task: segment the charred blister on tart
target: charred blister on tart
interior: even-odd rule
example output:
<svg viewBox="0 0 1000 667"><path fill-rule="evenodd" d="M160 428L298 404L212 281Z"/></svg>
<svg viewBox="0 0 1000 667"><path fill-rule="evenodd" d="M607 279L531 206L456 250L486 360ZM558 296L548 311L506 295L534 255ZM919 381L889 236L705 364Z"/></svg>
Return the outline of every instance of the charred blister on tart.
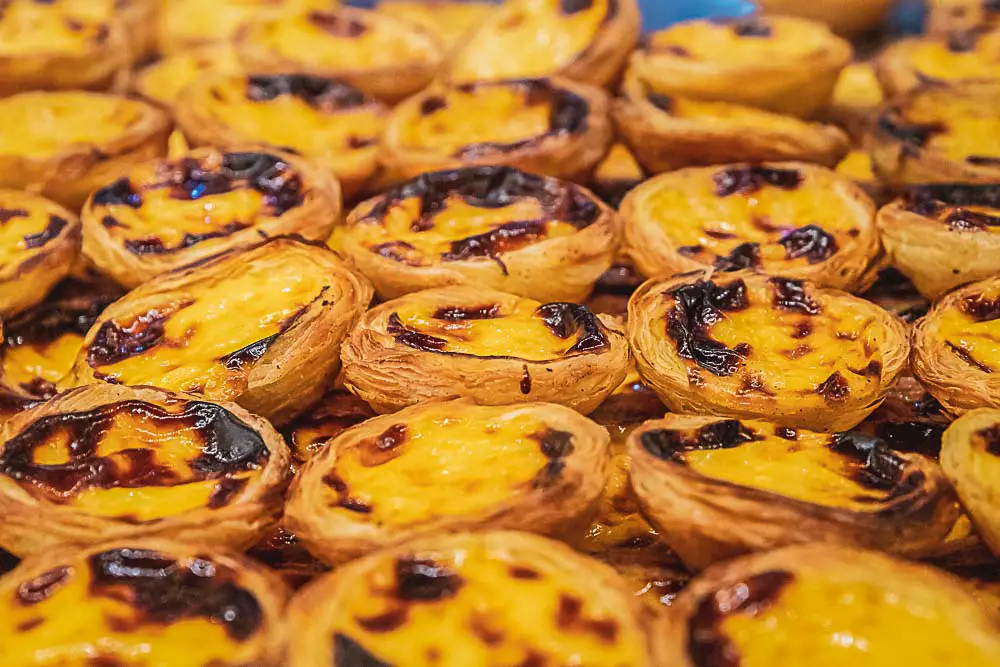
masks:
<svg viewBox="0 0 1000 667"><path fill-rule="evenodd" d="M877 225L890 262L909 278L924 296L933 299L958 286L990 277L1000 272L1000 261L994 253L1000 251L1000 184L936 183L912 187L899 199L884 207L878 212Z"/></svg>
<svg viewBox="0 0 1000 667"><path fill-rule="evenodd" d="M1000 503L996 490L1000 474L1000 409L977 409L957 419L944 434L941 455L941 464L983 540L995 554L1000 554L1000 521L997 516Z"/></svg>
<svg viewBox="0 0 1000 667"><path fill-rule="evenodd" d="M201 148L178 158L167 158L140 165L121 178L96 191L86 202L82 214L84 233L83 252L100 271L127 287L135 287L162 273L231 250L252 246L264 239L290 234L311 241L325 241L340 216L340 192L336 180L314 168L309 162L291 155L254 149L224 151Z"/></svg>
<svg viewBox="0 0 1000 667"><path fill-rule="evenodd" d="M437 36L446 51L450 51L464 42L469 33L492 14L496 8L490 3L469 2L462 0L381 0L374 8L378 12L415 23Z"/></svg>
<svg viewBox="0 0 1000 667"><path fill-rule="evenodd" d="M114 12L101 12L97 6L70 2L41 2L37 0L7 0L0 11L0 96L31 90L88 89L93 90L107 89L121 73L128 69L132 59L126 35L126 26Z"/></svg>
<svg viewBox="0 0 1000 667"><path fill-rule="evenodd" d="M136 164L165 154L171 123L166 113L149 104L118 96L78 91L61 92L27 92L0 99L0 116L4 119L0 127L0 186L41 194L73 210L78 210L91 192L126 173Z"/></svg>
<svg viewBox="0 0 1000 667"><path fill-rule="evenodd" d="M959 31L990 29L1000 26L1000 4L995 0L929 0L926 27L927 32L934 34L946 35Z"/></svg>
<svg viewBox="0 0 1000 667"><path fill-rule="evenodd" d="M201 77L215 75L228 75L240 72L240 67L234 50L229 42L219 44L207 44L187 49L160 58L136 71L133 77L132 88L136 93L147 99L169 108L175 108L182 91Z"/></svg>
<svg viewBox="0 0 1000 667"><path fill-rule="evenodd" d="M708 570L681 592L656 634L663 664L681 667L709 667L796 664L823 667L862 664L866 667L891 667L902 664L924 667L951 664L967 667L986 667L1000 662L1000 642L995 613L985 608L959 580L929 567L871 552L830 545L811 545L786 548L731 561Z"/></svg>
<svg viewBox="0 0 1000 667"><path fill-rule="evenodd" d="M822 114L824 118L846 129L857 142L863 143L868 135L875 117L884 102L884 96L875 73L875 68L871 62L855 62L850 64L841 71L830 104Z"/></svg>
<svg viewBox="0 0 1000 667"><path fill-rule="evenodd" d="M0 529L0 543L17 554L41 552L59 543L93 544L110 539L160 537L246 548L274 526L281 511L283 486L289 474L289 453L283 439L268 423L233 404L217 404L148 387L132 388L101 383L65 392L46 403L7 422L0 434L0 503L5 519Z"/></svg>
<svg viewBox="0 0 1000 667"><path fill-rule="evenodd" d="M561 75L574 80L599 86L610 86L619 75L639 37L641 19L636 0L532 0L505 3L469 33L449 59L444 76L456 83Z"/></svg>
<svg viewBox="0 0 1000 667"><path fill-rule="evenodd" d="M853 52L849 43L831 33L826 26L811 21L786 17L755 16L723 20L704 19L682 22L649 35L631 58L631 68L637 77L658 93L668 96L752 106L783 114L809 118L828 105L841 70L850 62Z"/></svg>
<svg viewBox="0 0 1000 667"><path fill-rule="evenodd" d="M797 16L826 24L835 32L846 37L857 38L882 29L893 5L893 0L837 0L833 2L819 2L811 3L798 0L758 0L756 4L760 11L767 15Z"/></svg>
<svg viewBox="0 0 1000 667"><path fill-rule="evenodd" d="M216 45L231 43L239 27L249 21L300 13L304 8L332 4L321 0L213 0L209 3L202 0L172 0L168 3L161 3L156 15L155 36L157 51L162 54L171 55L191 48L209 44Z"/></svg>
<svg viewBox="0 0 1000 667"><path fill-rule="evenodd" d="M526 404L506 406L478 406L468 399L425 402L393 414L374 418L338 436L304 466L292 486L285 512L285 524L318 557L330 563L344 562L381 548L393 546L417 537L468 530L497 529L523 530L544 534L569 534L572 526L586 522L605 484L609 456L607 431L572 410L552 404Z"/></svg>
<svg viewBox="0 0 1000 667"><path fill-rule="evenodd" d="M371 179L377 168L378 143L389 113L385 107L342 81L302 74L217 75L200 78L184 90L177 105L177 118L187 137L196 145L240 147L253 144L272 146L281 151L299 154L332 171L341 183L345 197L350 198Z"/></svg>
<svg viewBox="0 0 1000 667"><path fill-rule="evenodd" d="M629 367L629 352L623 329L614 317L594 314L582 305L563 302L544 303L479 286L455 286L414 293L382 304L366 312L341 348L346 386L380 412L390 412L432 398L463 396L487 405L533 402L549 402L569 406L584 414L593 410L623 382Z"/></svg>
<svg viewBox="0 0 1000 667"><path fill-rule="evenodd" d="M296 629L296 640L289 646L289 667L405 665L415 667L467 667L471 665L600 665L604 667L644 667L661 664L650 650L649 617L624 581L608 566L576 553L563 544L527 533L495 531L429 537L376 553L343 566L302 591L290 604L287 621Z"/></svg>
<svg viewBox="0 0 1000 667"><path fill-rule="evenodd" d="M606 153L612 141L608 97L598 88L557 79L525 79L472 83L451 87L435 86L395 107L382 139L380 158L386 171L383 178L392 182L399 182L430 171L477 165L506 165L558 178L583 181Z"/></svg>
<svg viewBox="0 0 1000 667"><path fill-rule="evenodd" d="M155 665L169 667L193 665L278 667L283 664L282 614L287 592L280 579L251 561L217 551L202 543L186 544L161 540L111 541L82 550L54 549L27 559L0 582L0 633L6 640L0 647L0 663L22 667L41 667L45 665Z"/></svg>
<svg viewBox="0 0 1000 667"><path fill-rule="evenodd" d="M906 324L868 301L838 291L817 287L813 283L743 271L728 273L711 271L646 282L630 300L628 335L640 374L673 412L768 419L787 427L829 431L846 430L858 424L879 405L907 362L909 348Z"/></svg>
<svg viewBox="0 0 1000 667"><path fill-rule="evenodd" d="M615 213L587 190L577 185L507 167L484 166L425 173L357 206L338 233L341 249L374 284L380 297L388 299L426 288L466 284L481 285L532 298L556 301L581 301L589 295L597 279L610 267L621 237L621 224Z"/></svg>
<svg viewBox="0 0 1000 667"><path fill-rule="evenodd" d="M644 276L668 275L712 267L722 272L743 269L757 269L776 276L804 279L850 291L858 289L869 276L869 266L880 257L880 244L874 222L875 206L855 183L825 168L799 163L744 163L715 167L690 168L656 176L633 190L624 201L620 211L625 224L624 250Z"/></svg>
<svg viewBox="0 0 1000 667"><path fill-rule="evenodd" d="M611 207L617 209L628 192L645 180L646 174L626 145L620 142L613 144L609 152L595 168L588 185L589 188Z"/></svg>
<svg viewBox="0 0 1000 667"><path fill-rule="evenodd" d="M1000 348L996 345L1000 331L1000 278L995 277L951 291L939 300L925 317L916 323L913 338L913 372L930 393L940 402L948 413L955 415L980 407L1000 407Z"/></svg>
<svg viewBox="0 0 1000 667"><path fill-rule="evenodd" d="M688 566L699 569L741 554L812 542L855 546L922 556L939 547L955 524L959 512L954 493L939 467L926 457L893 451L885 441L857 432L826 434L754 420L670 415L662 420L646 422L629 436L628 452L632 458L630 479L644 513Z"/></svg>
<svg viewBox="0 0 1000 667"><path fill-rule="evenodd" d="M381 13L343 6L299 12L280 17L248 22L236 32L235 45L241 62L250 72L275 74L298 72L339 79L377 98L393 103L424 89L438 73L443 61L444 49L437 36L416 24Z"/></svg>
<svg viewBox="0 0 1000 667"><path fill-rule="evenodd" d="M976 30L960 30L941 35L930 35L908 38L892 43L884 49L875 61L878 79L888 98L892 98L920 87L948 87L965 83L987 81L1000 82L1000 35Z"/></svg>
<svg viewBox="0 0 1000 667"><path fill-rule="evenodd" d="M48 398L56 393L56 383L69 372L82 345L85 335L104 309L122 295L122 290L110 280L88 281L70 278L59 284L41 304L17 317L7 321L4 328L5 339L0 367L4 385L14 391L38 398Z"/></svg>
<svg viewBox="0 0 1000 667"><path fill-rule="evenodd" d="M81 236L81 221L65 208L39 196L19 191L0 189L0 316L10 318L40 303L59 281L67 275L80 254Z"/></svg>
<svg viewBox="0 0 1000 667"><path fill-rule="evenodd" d="M1000 180L1000 83L922 87L896 98L883 108L877 119L870 148L875 172L880 179L899 192L911 185L956 182L990 183Z"/></svg>
<svg viewBox="0 0 1000 667"><path fill-rule="evenodd" d="M129 385L151 385L170 390L196 394L210 400L229 400L281 424L320 399L339 369L338 345L368 304L372 294L371 286L324 246L281 237L249 250L225 254L160 276L140 286L105 310L89 331L71 372L60 384L60 388L84 385L98 381Z"/></svg>
<svg viewBox="0 0 1000 667"><path fill-rule="evenodd" d="M334 389L325 394L322 399L281 429L291 451L293 466L301 467L320 451L332 440L346 430L377 415L369 405L359 398L342 389Z"/></svg>
<svg viewBox="0 0 1000 667"><path fill-rule="evenodd" d="M662 93L641 80L634 69L630 69L621 96L614 103L614 118L619 134L643 167L654 174L692 166L726 164L745 161L753 162L794 160L834 167L849 151L850 139L843 130L833 125L814 123L752 107L717 101L704 101Z"/></svg>

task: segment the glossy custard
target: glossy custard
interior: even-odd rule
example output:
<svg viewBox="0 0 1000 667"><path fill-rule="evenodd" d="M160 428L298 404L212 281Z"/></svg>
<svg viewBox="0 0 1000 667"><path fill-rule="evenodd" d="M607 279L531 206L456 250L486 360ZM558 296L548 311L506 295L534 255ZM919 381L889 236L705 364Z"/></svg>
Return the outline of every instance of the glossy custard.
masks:
<svg viewBox="0 0 1000 667"><path fill-rule="evenodd" d="M917 80L925 85L946 85L958 81L970 79L1000 80L1000 40L997 36L975 31L957 31L947 35L905 40L890 47L888 53L894 53L901 65L912 71Z"/></svg>
<svg viewBox="0 0 1000 667"><path fill-rule="evenodd" d="M500 303L485 303L480 306L453 305L425 293L397 299L396 308L387 320L386 331L401 345L428 352L486 357L504 357L535 361L546 361L605 349L609 346L608 335L604 326L586 307L565 303L542 304L531 299L511 297Z"/></svg>
<svg viewBox="0 0 1000 667"><path fill-rule="evenodd" d="M938 311L925 321L924 330L933 341L946 347L968 371L976 375L1000 371L1000 285L990 282L977 294L968 294L950 307Z"/></svg>
<svg viewBox="0 0 1000 667"><path fill-rule="evenodd" d="M211 664L223 667L256 663L273 650L267 643L274 641L275 608L265 610L258 595L271 581L237 568L230 560L221 561L174 546L169 552L147 548L120 547L66 556L51 568L23 568L0 584L0 634L9 640L0 645L0 661L11 667L37 667L57 665L72 667L125 664L173 667L196 664Z"/></svg>
<svg viewBox="0 0 1000 667"><path fill-rule="evenodd" d="M824 26L796 21L792 22L757 18L753 20L720 21L700 20L681 22L669 28L651 34L643 52L654 57L679 58L728 66L744 67L754 63L772 64L815 57L821 54L829 34Z"/></svg>
<svg viewBox="0 0 1000 667"><path fill-rule="evenodd" d="M326 474L328 510L352 521L370 522L380 526L403 528L441 517L474 516L511 501L521 494L555 479L574 449L572 433L548 428L538 411L504 407L464 406L458 415L452 403L432 405L395 424L392 418L380 418L378 427L385 430L359 441L340 441L334 466Z"/></svg>
<svg viewBox="0 0 1000 667"><path fill-rule="evenodd" d="M428 173L390 190L359 208L349 219L343 233L374 253L412 266L423 266L474 259L494 261L504 268L502 255L550 239L571 235L595 222L603 211L576 186L503 167L478 167L461 170Z"/></svg>
<svg viewBox="0 0 1000 667"><path fill-rule="evenodd" d="M0 269L10 271L18 265L29 261L43 252L48 244L59 237L68 227L79 224L69 218L66 210L43 199L8 190L0 190Z"/></svg>
<svg viewBox="0 0 1000 667"><path fill-rule="evenodd" d="M261 436L225 409L206 402L131 400L105 404L90 410L41 416L0 444L0 472L6 479L3 484L15 483L40 502L68 506L90 515L144 522L177 515L203 507L217 509L232 503L248 485L258 478L270 454Z"/></svg>
<svg viewBox="0 0 1000 667"><path fill-rule="evenodd" d="M56 3L33 0L14 0L5 4L0 20L0 57L28 57L43 54L54 54L66 57L83 56L97 49L101 49L108 39L110 27L103 13L88 11L86 6L79 3L65 2Z"/></svg>
<svg viewBox="0 0 1000 667"><path fill-rule="evenodd" d="M509 3L501 7L469 35L466 42L453 59L448 73L451 80L459 83L483 80L547 76L570 64L585 52L604 25L617 14L617 0L532 0L528 2Z"/></svg>
<svg viewBox="0 0 1000 667"><path fill-rule="evenodd" d="M333 663L339 667L366 664L438 665L445 667L475 665L574 664L619 667L648 665L643 648L645 641L632 618L595 589L602 584L573 569L545 548L554 544L536 537L530 550L496 541L503 533L482 535L441 538L439 548L425 541L422 550L385 552L363 562L363 571L343 580L330 609L324 611Z"/></svg>
<svg viewBox="0 0 1000 667"><path fill-rule="evenodd" d="M398 132L397 141L403 148L460 158L478 158L494 152L507 152L535 145L550 136L578 133L586 128L589 105L583 98L548 81L528 79L504 82L471 84L424 94L417 113L398 116L392 127Z"/></svg>
<svg viewBox="0 0 1000 667"><path fill-rule="evenodd" d="M244 391L250 371L280 335L292 327L314 302L323 298L333 279L329 269L300 248L274 254L270 261L243 262L231 261L219 264L222 269L203 274L197 284L119 302L113 318L102 317L88 335L88 343L76 363L76 377L68 377L68 382L86 383L90 374L98 379L132 385L147 384L173 390L192 392L220 400L236 397Z"/></svg>
<svg viewBox="0 0 1000 667"><path fill-rule="evenodd" d="M234 74L241 71L235 53L230 44L208 44L178 52L167 56L136 73L135 89L144 97L164 105L174 106L182 90L202 76L213 74Z"/></svg>

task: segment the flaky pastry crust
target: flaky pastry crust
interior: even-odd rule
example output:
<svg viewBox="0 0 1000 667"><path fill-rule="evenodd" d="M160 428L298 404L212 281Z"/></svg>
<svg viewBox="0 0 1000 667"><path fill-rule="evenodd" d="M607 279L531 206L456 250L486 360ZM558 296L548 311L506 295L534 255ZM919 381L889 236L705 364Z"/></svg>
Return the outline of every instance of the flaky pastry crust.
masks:
<svg viewBox="0 0 1000 667"><path fill-rule="evenodd" d="M892 98L920 87L931 86L949 86L986 81L1000 82L1000 34L966 31L906 38L889 44L875 60L877 77L887 97Z"/></svg>
<svg viewBox="0 0 1000 667"><path fill-rule="evenodd" d="M905 366L909 350L907 329L900 320L865 300L807 282L774 277L748 271L714 273L710 271L648 281L630 298L628 328L629 338L639 372L673 412L770 420L784 426L828 432L849 429L860 422L878 406Z"/></svg>
<svg viewBox="0 0 1000 667"><path fill-rule="evenodd" d="M956 420L946 431L942 440L941 464L948 478L954 486L964 506L969 513L979 533L995 555L1000 553L1000 523L997 518L1000 501L996 489L1000 466L1000 410L983 408L971 411Z"/></svg>
<svg viewBox="0 0 1000 667"><path fill-rule="evenodd" d="M481 166L422 174L363 203L351 212L344 226L337 230L340 248L375 286L380 298L389 299L424 289L452 285L481 285L539 300L581 302L590 294L595 282L610 267L621 238L621 223L617 215L591 192L574 184L505 167Z"/></svg>
<svg viewBox="0 0 1000 667"><path fill-rule="evenodd" d="M346 386L380 412L391 412L433 397L466 396L482 404L550 402L568 406L585 414L596 408L625 379L630 357L623 330L615 318L593 314L582 306L565 303L547 304L478 286L454 286L415 293L382 304L366 312L341 348Z"/></svg>
<svg viewBox="0 0 1000 667"><path fill-rule="evenodd" d="M588 520L608 473L608 431L568 408L546 402L506 406L478 406L468 399L430 401L370 420L341 434L304 466L291 489L285 513L286 526L318 557L335 565L374 551L430 535L483 530L522 530L542 534L567 534L568 527ZM506 472L493 483L489 483L501 461Z"/></svg>

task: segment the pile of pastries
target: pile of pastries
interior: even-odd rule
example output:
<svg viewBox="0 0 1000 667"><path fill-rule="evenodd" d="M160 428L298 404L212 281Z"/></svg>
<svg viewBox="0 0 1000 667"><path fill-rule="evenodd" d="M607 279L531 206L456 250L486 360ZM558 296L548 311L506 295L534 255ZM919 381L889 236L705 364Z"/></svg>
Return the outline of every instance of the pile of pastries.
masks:
<svg viewBox="0 0 1000 667"><path fill-rule="evenodd" d="M319 0L8 0L0 5L0 659L3 667L569 667L996 667L1000 656L1000 2L933 0L926 35L887 42L866 61L848 39L880 22L888 2L761 2L761 13L733 19L692 20L641 37L637 0L384 0L371 10Z"/></svg>

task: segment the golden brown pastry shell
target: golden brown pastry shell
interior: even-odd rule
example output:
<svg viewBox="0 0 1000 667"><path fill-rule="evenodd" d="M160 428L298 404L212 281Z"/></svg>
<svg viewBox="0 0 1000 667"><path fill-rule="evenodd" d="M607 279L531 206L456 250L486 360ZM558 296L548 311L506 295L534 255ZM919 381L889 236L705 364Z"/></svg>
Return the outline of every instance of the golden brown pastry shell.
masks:
<svg viewBox="0 0 1000 667"><path fill-rule="evenodd" d="M688 379L688 366L673 350L668 356L657 353L657 341L666 336L664 303L664 294L676 287L695 281L697 276L687 274L670 278L649 279L633 295L629 303L628 326L629 340L640 375L657 394L670 411L684 414L730 416L742 419L764 419L794 428L804 428L824 432L847 430L858 424L879 405L904 368L909 354L908 330L902 321L874 304L840 291L806 284L810 289L809 295L823 304L831 300L848 299L885 327L886 337L878 389L870 394L862 395L853 394L837 405L824 404L813 406L800 405L798 397L764 396L755 393L744 396L706 386L693 386ZM750 270L723 274L727 281L765 279ZM701 277L706 278L713 273L710 269Z"/></svg>
<svg viewBox="0 0 1000 667"><path fill-rule="evenodd" d="M954 486L964 506L968 511L981 537L995 555L1000 553L1000 520L997 513L1000 508L1000 496L994 476L998 466L989 459L1000 454L991 440L981 443L974 443L973 438L983 431L988 430L987 438L1000 434L1000 409L978 409L967 413L954 422L944 434L942 446L941 464L948 478Z"/></svg>
<svg viewBox="0 0 1000 667"><path fill-rule="evenodd" d="M341 351L346 386L380 413L392 412L431 398L464 396L486 405L532 402L549 402L567 406L586 414L597 408L626 377L630 356L624 332L616 319L609 316L595 315L605 329L609 345L599 353L574 354L546 361L535 361L512 357L495 357L422 351L399 343L385 329L399 299L378 305L365 313L343 344ZM475 286L454 286L419 292L420 298L448 306L481 307L484 302L501 303L516 299L515 295ZM526 394L522 388L526 374L530 376L530 390Z"/></svg>
<svg viewBox="0 0 1000 667"><path fill-rule="evenodd" d="M698 569L744 554L800 544L816 543L873 549L911 555L925 555L941 545L960 513L952 489L934 461L915 454L898 454L905 464L899 484L905 493L888 497L865 512L811 503L774 492L707 476L679 463L664 460L651 454L641 445L641 434L663 428L697 428L722 421L717 417L667 415L664 419L646 422L629 436L628 453L633 459L629 477L643 511L689 568Z"/></svg>
<svg viewBox="0 0 1000 667"><path fill-rule="evenodd" d="M859 235L847 243L839 244L837 252L825 260L800 266L773 267L768 271L771 275L812 281L822 285L847 291L855 291L865 287L870 277L870 267L880 259L881 251L878 234L874 224L875 207L865 192L849 179L825 173L831 180L832 188L841 198L845 215L858 223ZM708 269L707 265L679 252L677 244L652 217L643 211L647 199L676 179L694 171L714 172L709 168L689 168L678 172L661 174L646 181L632 190L623 201L620 212L625 228L623 250L635 264L640 273L647 276L670 275ZM762 163L762 168L796 170L806 178L811 174L823 175L826 169L804 163Z"/></svg>
<svg viewBox="0 0 1000 667"><path fill-rule="evenodd" d="M908 209L903 200L898 199L879 210L877 217L878 228L890 262L910 279L922 295L932 300L961 285L988 278L1000 272L1000 236L988 230L966 231L951 229L948 223L928 218Z"/></svg>
<svg viewBox="0 0 1000 667"><path fill-rule="evenodd" d="M754 121L738 125L728 120L719 121L709 116L686 118L675 117L656 107L646 96L650 90L631 71L627 74L622 96L615 100L613 110L615 124L622 139L647 171L655 174L691 166L702 166L747 161L801 161L833 167L849 152L850 140L846 133L836 126L799 121L789 125L787 118L756 110ZM782 125L764 126L769 116L779 121ZM734 111L746 108L733 106Z"/></svg>
<svg viewBox="0 0 1000 667"><path fill-rule="evenodd" d="M416 24L386 14L333 3L335 7L328 11L342 22L356 22L374 29L390 30L399 34L398 39L412 43L415 51L421 52L425 59L371 67L327 67L312 65L308 59L299 60L275 52L259 41L271 24L288 18L278 18L250 21L238 28L234 37L234 43L239 60L246 70L261 74L282 74L292 72L310 74L338 79L388 103L395 103L405 99L427 87L437 75L444 61L445 50L437 35Z"/></svg>
<svg viewBox="0 0 1000 667"><path fill-rule="evenodd" d="M627 583L609 566L580 554L563 544L533 534L514 531L490 531L486 532L441 535L414 540L403 545L375 553L345 565L322 577L299 592L287 609L286 627L295 629L296 640L289 643L289 667L311 667L322 664L338 667L357 667L349 662L331 662L329 646L331 642L329 629L334 611L342 602L344 588L355 581L364 579L384 561L411 558L415 554L447 554L479 546L496 555L500 559L533 566L544 572L561 573L579 584L576 591L590 599L597 599L611 610L619 624L627 624L649 639L644 651L649 656L648 660L630 667L651 667L663 664L653 652L653 639L648 635L652 628L653 616L631 592ZM506 604L520 604L521 600L515 599ZM505 604L494 600L490 604Z"/></svg>
<svg viewBox="0 0 1000 667"><path fill-rule="evenodd" d="M57 283L68 275L80 252L81 238L81 225L77 216L57 204L30 193L0 189L0 209L15 209L26 207L33 209L44 209L52 215L63 219L67 222L58 235L47 242L39 249L18 260L0 265L0 316L9 318L22 312L41 302Z"/></svg>
<svg viewBox="0 0 1000 667"><path fill-rule="evenodd" d="M1000 408L1000 375L978 371L961 359L943 342L937 341L929 334L928 329L933 321L946 310L959 307L960 303L967 297L979 295L984 289L995 286L1000 278L994 277L950 291L936 302L925 317L917 321L912 330L912 352L911 363L914 374L950 415L958 416L977 408Z"/></svg>
<svg viewBox="0 0 1000 667"><path fill-rule="evenodd" d="M463 532L494 530L521 530L545 535L566 534L568 527L588 519L607 477L609 436L605 429L569 408L549 403L530 403L509 407L509 413L536 414L546 427L573 434L573 451L561 460L566 464L553 485L511 490L509 497L484 511L469 515L430 516L424 521L404 526L379 525L368 520L353 520L341 514L323 512L327 483L323 480L336 463L339 452L379 435L389 428L423 412L428 405L449 406L458 414L476 403L464 397L456 400L436 399L406 408L397 413L373 418L337 436L299 472L290 490L285 512L285 525L319 558L333 564L343 563L379 549L391 548L413 539ZM482 470L484 476L490 475L490 470Z"/></svg>
<svg viewBox="0 0 1000 667"><path fill-rule="evenodd" d="M853 56L853 50L848 42L822 29L825 34L822 45L812 41L818 51L800 59L774 60L768 62L720 63L669 54L651 54L641 46L632 56L629 67L641 81L661 94L757 107L777 113L810 118L828 105L841 70L848 64ZM804 30L812 37L819 26L812 21L784 16L767 19L765 23L781 23L793 29Z"/></svg>
<svg viewBox="0 0 1000 667"><path fill-rule="evenodd" d="M621 219L592 193L581 186L549 179L553 187L574 189L601 211L599 217L587 227L569 235L550 238L499 254L505 269L491 258L483 257L451 261L438 261L429 266L414 266L374 252L347 233L339 235L340 249L373 284L380 298L387 300L420 290L455 285L480 285L545 302L582 302L592 291L594 284L611 265L622 236ZM388 196L384 193L356 207L348 216L347 225L360 224L372 208Z"/></svg>
<svg viewBox="0 0 1000 667"><path fill-rule="evenodd" d="M0 582L0 591L10 599L14 596L18 587L37 580L42 575L58 568L87 563L90 557L112 550L152 551L169 558L183 559L197 558L217 565L231 580L219 584L232 586L237 594L251 593L260 611L259 626L245 641L255 647L257 656L251 664L255 667L280 667L285 664L284 658L286 650L283 618L289 592L280 578L261 565L239 554L202 542L184 542L159 538L108 541L88 547L51 549L28 557L7 577ZM106 618L95 617L80 621L84 627L107 627L111 637L117 632L111 625L115 618L110 615ZM56 637L65 654L66 645L73 640L65 638L65 633ZM123 600L126 609L134 609L132 600ZM123 658L115 649L113 640L109 652ZM216 572L206 573L207 578L216 578ZM185 619L178 619L177 624L183 624Z"/></svg>
<svg viewBox="0 0 1000 667"><path fill-rule="evenodd" d="M87 513L82 510L38 499L5 476L0 477L0 509L6 518L0 529L0 541L15 554L22 555L42 553L60 544L90 545L102 542L143 539L170 539L188 543L200 543L241 550L249 547L276 524L282 510L284 485L289 474L289 451L283 439L266 420L251 414L234 403L217 404L254 430L264 441L270 453L260 477L250 483L234 502L214 510L207 507L144 522L137 522ZM33 409L21 413L6 423L0 431L0 441L6 442L39 419L67 413L83 412L111 404L129 401L141 401L156 404L178 400L199 401L199 397L169 392L151 387L132 387L101 383L70 390Z"/></svg>
<svg viewBox="0 0 1000 667"><path fill-rule="evenodd" d="M513 150L491 151L480 157L457 157L445 154L436 149L408 146L403 139L403 129L410 118L420 117L422 105L430 98L447 97L449 89L442 86L433 86L397 105L391 115L380 144L379 160L384 170L379 181L384 185L398 183L418 176L425 172L481 165L504 165L544 175L583 183L608 151L613 140L613 130L610 118L610 101L601 89L560 78L533 80L542 81L559 90L564 90L585 100L588 106L585 127L579 132L552 132ZM516 85L522 81L502 81L477 84L485 86Z"/></svg>
<svg viewBox="0 0 1000 667"><path fill-rule="evenodd" d="M267 218L246 228L206 244L200 244L164 253L141 254L132 252L102 224L102 219L113 208L95 205L91 194L80 213L84 231L83 252L99 270L127 288L134 288L160 274L205 260L219 254L258 245L261 239L295 235L309 241L325 241L341 215L341 199L339 184L335 178L319 170L310 162L296 156L261 147L245 147L244 151L263 153L277 157L302 179L303 202L280 216ZM185 158L221 164L223 152L212 147L192 150ZM176 159L157 160L157 164L176 164ZM170 226L170 220L163 220L163 225ZM237 147L231 152L240 152Z"/></svg>
<svg viewBox="0 0 1000 667"><path fill-rule="evenodd" d="M126 129L114 140L97 145L89 143L70 144L49 155L37 157L13 155L0 153L0 185L40 194L75 211L79 210L91 192L125 174L136 164L165 155L167 151L167 142L171 129L171 121L167 114L154 106L142 104L144 113L140 120ZM37 96L44 100L45 92L28 92L21 95ZM79 95L98 95L80 91Z"/></svg>
<svg viewBox="0 0 1000 667"><path fill-rule="evenodd" d="M369 283L333 253L320 246L285 237L272 240L253 248L216 256L196 265L165 273L133 290L103 312L88 333L80 355L64 382L64 386L79 386L97 381L87 359L87 351L103 323L177 291L196 289L199 282L226 275L235 266L258 262L265 263L278 253L287 253L287 261L294 261L294 253L307 253L328 268L330 275L330 291L327 297L313 302L291 327L284 331L255 363L248 376L246 390L233 401L248 410L279 424L286 422L318 400L339 372L338 344L354 325L371 298L373 291Z"/></svg>
<svg viewBox="0 0 1000 667"><path fill-rule="evenodd" d="M969 590L956 578L933 568L869 551L833 545L800 545L748 556L717 565L701 574L680 594L658 628L656 637L663 664L679 667L700 667L701 663L689 652L689 639L698 610L709 603L714 595L721 605L724 592L747 590L746 584L758 577L779 573L792 576L791 586L799 579L817 578L828 582L834 591L843 591L842 599L816 599L816 618L822 618L822 610L833 604L847 605L851 617L871 618L876 609L894 604L904 607L908 597L919 601L918 605L948 610L941 615L954 619L954 627L965 631L964 639L970 643L990 646L993 653L1000 653L996 632L997 615L981 606ZM834 636L836 625L819 637L792 635L787 640L805 642L819 650ZM880 604L866 615L864 610L849 608L870 604L868 597L855 590L854 586L864 586L863 591L883 589L886 602L881 596L874 598ZM720 618L736 617L747 612L746 607L720 609ZM780 620L770 639L760 639L768 645L773 645L780 641ZM905 626L900 626L897 642L905 642L907 635ZM839 651L840 656L850 655L851 651ZM834 659L834 654L826 654L825 658ZM941 656L942 661L950 662L947 656Z"/></svg>
<svg viewBox="0 0 1000 667"><path fill-rule="evenodd" d="M809 3L798 0L759 0L758 5L764 14L777 14L789 16L797 16L827 24L836 33L851 37L855 37L879 27L887 17L893 0L821 0Z"/></svg>

